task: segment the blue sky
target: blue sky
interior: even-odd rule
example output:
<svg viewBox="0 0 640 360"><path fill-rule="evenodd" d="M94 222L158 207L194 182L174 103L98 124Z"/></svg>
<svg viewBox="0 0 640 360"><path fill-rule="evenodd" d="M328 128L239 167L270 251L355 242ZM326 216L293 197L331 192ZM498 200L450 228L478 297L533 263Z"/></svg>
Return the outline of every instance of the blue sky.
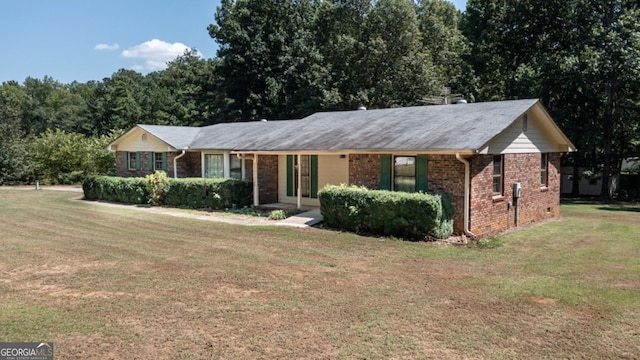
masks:
<svg viewBox="0 0 640 360"><path fill-rule="evenodd" d="M187 48L196 48L203 57L210 58L216 55L217 44L209 37L207 26L214 22L214 15L220 0L3 0L0 15L0 83L11 80L22 83L28 76L41 79L46 75L66 84L74 81L102 80L122 68L135 70L144 74L164 68L166 63L184 52ZM458 9L464 10L467 0L453 0Z"/></svg>

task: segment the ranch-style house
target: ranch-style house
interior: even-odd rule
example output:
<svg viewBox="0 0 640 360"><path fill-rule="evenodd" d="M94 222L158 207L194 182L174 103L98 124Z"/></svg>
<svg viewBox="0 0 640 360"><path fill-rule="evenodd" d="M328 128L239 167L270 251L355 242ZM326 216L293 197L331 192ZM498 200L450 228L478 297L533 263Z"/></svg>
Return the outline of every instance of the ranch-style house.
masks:
<svg viewBox="0 0 640 360"><path fill-rule="evenodd" d="M319 206L317 191L327 184L347 184L394 191L448 193L452 197L455 209L454 228L456 233L478 237L558 216L560 193L560 155L576 150L537 99L366 110L320 112L298 120L261 121L218 124L199 128L171 126L137 125L109 145L109 149L116 152L117 176L142 176L163 169L172 177L235 178L254 182L254 204L285 203L308 207Z"/></svg>

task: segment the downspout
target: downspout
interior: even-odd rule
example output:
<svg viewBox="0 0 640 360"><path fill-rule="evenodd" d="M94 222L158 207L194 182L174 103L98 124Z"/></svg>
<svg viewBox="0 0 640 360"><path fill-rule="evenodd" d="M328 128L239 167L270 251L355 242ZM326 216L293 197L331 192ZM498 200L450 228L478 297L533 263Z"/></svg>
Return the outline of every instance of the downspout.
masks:
<svg viewBox="0 0 640 360"><path fill-rule="evenodd" d="M173 161L174 178L177 178L177 160L182 157L186 154L186 149L183 149L181 154L175 157Z"/></svg>
<svg viewBox="0 0 640 360"><path fill-rule="evenodd" d="M470 200L470 166L469 162L465 159L458 153L456 153L456 159L463 163L465 168L464 183L465 181L464 190L464 234L473 238L476 238L476 235L472 233L469 229Z"/></svg>
<svg viewBox="0 0 640 360"><path fill-rule="evenodd" d="M301 210L301 182L302 178L301 169L301 154L297 154L297 205L297 210Z"/></svg>

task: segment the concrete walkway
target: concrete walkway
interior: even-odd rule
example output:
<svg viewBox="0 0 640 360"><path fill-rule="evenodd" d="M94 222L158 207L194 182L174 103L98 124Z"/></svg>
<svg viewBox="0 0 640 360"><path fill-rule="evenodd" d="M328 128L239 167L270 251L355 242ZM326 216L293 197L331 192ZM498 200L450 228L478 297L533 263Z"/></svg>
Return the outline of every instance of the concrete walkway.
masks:
<svg viewBox="0 0 640 360"><path fill-rule="evenodd" d="M309 211L304 212L290 217L286 219L276 222L275 225L280 226L287 226L303 228L310 227L319 223L323 221L323 218L318 207Z"/></svg>

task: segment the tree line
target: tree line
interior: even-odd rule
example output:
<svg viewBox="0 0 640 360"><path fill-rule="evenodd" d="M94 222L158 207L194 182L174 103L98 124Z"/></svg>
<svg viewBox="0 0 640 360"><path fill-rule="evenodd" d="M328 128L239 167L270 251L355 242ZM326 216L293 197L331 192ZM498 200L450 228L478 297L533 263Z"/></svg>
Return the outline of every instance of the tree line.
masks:
<svg viewBox="0 0 640 360"><path fill-rule="evenodd" d="M107 139L115 131L127 129L137 123L200 126L221 122L300 118L318 111L355 109L359 106L379 108L430 104L448 88L471 101L539 98L580 151L563 158L564 163L602 173L604 195L608 195L608 178L619 170L621 159L640 153L640 123L640 23L637 0L469 0L463 13L446 0L222 0L207 31L218 46L217 57L205 60L192 50L168 64L167 69L145 75L122 69L102 81L62 84L49 77L4 83L0 87L0 147L13 150L0 154L1 181L23 181L34 174L33 169L7 177L6 163L29 163L18 155L8 156L12 151L28 158L26 147L43 135L80 134L86 137ZM576 172L575 181L582 175Z"/></svg>

